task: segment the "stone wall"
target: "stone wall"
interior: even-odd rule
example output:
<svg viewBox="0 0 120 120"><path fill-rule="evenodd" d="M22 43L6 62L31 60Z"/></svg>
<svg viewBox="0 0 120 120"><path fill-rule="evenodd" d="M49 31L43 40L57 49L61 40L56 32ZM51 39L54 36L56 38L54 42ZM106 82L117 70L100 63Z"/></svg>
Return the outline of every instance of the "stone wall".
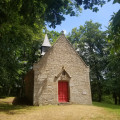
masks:
<svg viewBox="0 0 120 120"><path fill-rule="evenodd" d="M69 42L65 37L66 36L62 35L60 37L50 50L45 54L39 62L34 64L34 98L33 103L34 105L47 104L57 104L58 102L58 81L62 79L59 76L56 80L56 77L61 71L64 67L64 70L68 73L70 77L69 82L70 96L69 100L71 103L82 104L90 104L92 103L91 98L91 94L89 76L89 67L87 66L86 65L73 48Z"/></svg>
<svg viewBox="0 0 120 120"><path fill-rule="evenodd" d="M25 81L25 96L28 100L28 103L33 104L33 91L34 87L33 89L34 85L34 72L35 71L31 70L26 74L24 81Z"/></svg>

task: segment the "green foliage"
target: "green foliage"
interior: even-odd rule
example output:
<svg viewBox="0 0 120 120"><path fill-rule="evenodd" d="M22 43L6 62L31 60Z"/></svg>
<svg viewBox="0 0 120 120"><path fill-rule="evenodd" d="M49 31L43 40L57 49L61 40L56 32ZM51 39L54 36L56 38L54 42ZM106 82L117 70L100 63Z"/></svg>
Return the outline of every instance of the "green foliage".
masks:
<svg viewBox="0 0 120 120"><path fill-rule="evenodd" d="M69 33L68 37L77 50L78 47L80 50L80 55L84 60L90 67L90 77L91 81L92 97L94 101L99 101L103 100L108 102L112 102L112 100L108 98L103 97L107 95L112 95L114 99L114 103L116 104L120 104L120 79L119 81L120 76L119 74L120 68L119 66L120 56L119 48L117 51L115 48L116 44L115 39L116 38L118 38L119 39L113 31L111 26L109 26L107 31L106 32L102 32L100 29L101 25L98 23L92 23L92 21L88 21L90 22L86 22L84 26L80 26L77 30L77 28L72 29L72 31L73 32ZM118 48L119 46L119 44L117 44ZM108 43L107 41L108 39Z"/></svg>
<svg viewBox="0 0 120 120"><path fill-rule="evenodd" d="M118 105L114 105L106 103L102 103L94 102L93 103L94 106L103 107L104 108L110 112L114 113L115 114L120 115L120 106Z"/></svg>
<svg viewBox="0 0 120 120"><path fill-rule="evenodd" d="M107 63L107 51L106 46L107 48L107 43L105 39L106 39L106 33L100 30L101 24L97 23L92 23L92 21L87 21L84 26L80 26L79 29L75 28L71 30L73 31L69 34L69 38L70 40L73 44L77 44L77 48L78 46L80 50L80 55L84 60L90 67L90 76L91 84L92 94L93 100L101 101L102 97L104 83L105 77L105 70Z"/></svg>
<svg viewBox="0 0 120 120"><path fill-rule="evenodd" d="M12 93L19 95L19 92L24 83L23 84L24 75L31 67L33 64L37 59L39 55L37 54L36 53L41 43L40 44L43 35L42 30L44 21L42 17L44 15L45 9L45 5L43 6L42 2L40 5L40 1L35 2L34 0L29 1L29 2L25 0L21 1L21 0L16 1L12 0L3 0L1 1L0 2L0 29L0 39L1 43L0 50L0 65L1 63L0 70L0 85L1 87L0 92L0 96L3 95L9 95Z"/></svg>
<svg viewBox="0 0 120 120"><path fill-rule="evenodd" d="M51 27L55 28L57 26L55 25L60 25L62 21L66 20L65 19L64 15L77 16L81 11L80 5L84 5L84 9L90 9L94 11L98 11L98 9L96 5L101 5L105 4L105 1L101 0L49 0L16 0L18 1L12 0L1 0L0 3L0 44L1 42L0 51L0 96L5 95L9 95L12 93L18 94L21 90L24 85L24 76L29 69L32 68L34 62L35 62L39 59L40 53L40 48L43 37L44 36L43 31L44 25L47 24ZM86 54L85 56L89 55L89 56L84 58L87 64L94 62L91 60L95 60L98 62L96 62L98 69L102 70L100 66L101 62L103 62L105 58L101 59L101 56L105 55L100 50L104 48L101 44L95 42L96 41L100 41L97 38L104 39L100 37L104 34L98 31L100 30L95 29L91 32L95 33L93 36L90 36L91 33L86 34L89 31L82 26L81 25L80 30L74 29L73 32L76 35L72 35L71 38L72 43L77 47L77 43L83 47L83 51L85 48L82 46L86 46L86 42L94 48L96 52L95 54L90 54L90 56L88 51L86 48ZM48 35L50 39L52 44L54 43L59 35L59 33L52 31L53 32L48 32ZM119 16L119 11L116 15L113 23L119 24L118 20ZM114 35L116 35L116 40L114 41L118 41L119 37L118 33ZM94 46L94 41L97 46L97 48L95 47ZM80 37L82 42L78 41ZM94 37L97 33L98 36ZM116 1L114 0L114 2L119 2L116 0ZM74 42L73 38L74 38L76 42ZM87 38L92 38L90 40ZM88 35L89 37L85 37ZM92 69L95 70L95 68ZM86 32L85 34L83 33Z"/></svg>
<svg viewBox="0 0 120 120"><path fill-rule="evenodd" d="M113 4L114 3L120 3L120 1L118 0L114 0Z"/></svg>
<svg viewBox="0 0 120 120"><path fill-rule="evenodd" d="M97 12L99 10L97 6L96 8L96 5L102 6L109 0L75 0L77 3L77 5L83 5L84 7L84 9L92 9L94 11L92 12Z"/></svg>
<svg viewBox="0 0 120 120"><path fill-rule="evenodd" d="M114 99L114 103L116 104L120 104L120 74L119 76L120 66L119 68L120 64L119 65L120 57L120 21L119 23L120 19L120 9L116 14L115 12L113 16L112 17L110 22L111 22L108 28L108 34L109 34L107 39L109 43L110 46L109 49L111 51L109 56L108 57L107 75L106 73L107 80L106 83L108 89L107 89L109 92L110 93L113 95ZM120 3L118 0L114 0L113 4L114 3Z"/></svg>
<svg viewBox="0 0 120 120"><path fill-rule="evenodd" d="M107 84L106 82L107 87L111 94L113 94L113 96L115 100L115 104L120 104L120 73L119 75L120 67L120 62L119 64L120 58L120 53L113 53L115 54L110 54L109 56L107 69L108 71L106 76L107 78L107 82L106 80Z"/></svg>
<svg viewBox="0 0 120 120"><path fill-rule="evenodd" d="M103 95L102 97L102 101L105 102L103 103L114 104L114 100L112 94L108 95Z"/></svg>
<svg viewBox="0 0 120 120"><path fill-rule="evenodd" d="M54 44L60 35L61 34L57 32L52 30L53 31L49 31L47 32L48 36L48 37L52 45Z"/></svg>
<svg viewBox="0 0 120 120"><path fill-rule="evenodd" d="M77 6L75 0L71 1L73 0L50 0L52 1L45 0L44 2L46 5L47 6L44 16L45 19L44 19L47 24L51 27L55 28L57 26L55 25L60 25L62 20L63 22L65 19L64 15L66 15L75 16L79 14L80 11L81 13L81 9L80 6Z"/></svg>
<svg viewBox="0 0 120 120"><path fill-rule="evenodd" d="M110 32L109 36L109 40L112 41L113 45L112 43L112 47L116 52L120 50L120 10L116 13L114 13L112 17L111 17L109 29L109 34ZM114 3L119 3L120 5L120 1L118 0L114 0L113 4Z"/></svg>
<svg viewBox="0 0 120 120"><path fill-rule="evenodd" d="M113 24L110 24L108 28L108 35L107 39L109 44L109 48L108 48L110 52L110 53L108 57L108 63L107 68L106 79L107 77L106 83L107 91L113 95L114 99L114 103L116 104L120 104L120 82L119 78L120 78L119 72L120 70L120 66L119 68L120 64L119 62L120 60L120 54L119 39L119 30L116 32L113 27Z"/></svg>

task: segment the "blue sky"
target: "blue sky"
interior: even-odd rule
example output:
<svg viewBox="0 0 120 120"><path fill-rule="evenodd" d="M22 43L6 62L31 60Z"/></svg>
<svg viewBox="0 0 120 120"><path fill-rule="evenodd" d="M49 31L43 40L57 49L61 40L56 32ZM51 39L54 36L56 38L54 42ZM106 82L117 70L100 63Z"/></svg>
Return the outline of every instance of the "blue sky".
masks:
<svg viewBox="0 0 120 120"><path fill-rule="evenodd" d="M84 25L85 24L85 20L86 21L92 20L93 22L97 22L101 24L102 24L102 29L103 31L107 29L105 28L109 25L109 21L111 17L113 14L113 12L117 12L120 8L120 4L112 4L113 0L110 0L112 1L107 3L102 7L100 7L98 12L97 13L93 12L90 10L84 10L84 8L78 17L71 17L68 15L64 17L66 18L65 21L63 21L61 25L57 25L55 29L47 27L47 28L49 31L53 30L59 32L63 31L62 30L66 31L66 34L68 34L73 28L78 27L81 25Z"/></svg>

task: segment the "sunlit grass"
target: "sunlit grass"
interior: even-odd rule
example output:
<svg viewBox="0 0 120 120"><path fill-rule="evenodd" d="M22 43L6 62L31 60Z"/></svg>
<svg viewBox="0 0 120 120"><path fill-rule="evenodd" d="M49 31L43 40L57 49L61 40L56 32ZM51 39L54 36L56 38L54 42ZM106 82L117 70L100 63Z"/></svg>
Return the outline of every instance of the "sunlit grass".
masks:
<svg viewBox="0 0 120 120"><path fill-rule="evenodd" d="M120 105L117 105L105 103L93 102L93 105L96 106L101 107L109 111L110 112L115 113L113 114L118 114L120 117Z"/></svg>
<svg viewBox="0 0 120 120"><path fill-rule="evenodd" d="M16 106L11 104L13 99L14 98L6 98L4 99L0 99L0 120L62 120L60 119L65 120L120 120L120 106L113 105L109 104L101 103L94 102L93 105L54 105L38 106L34 106L16 105Z"/></svg>

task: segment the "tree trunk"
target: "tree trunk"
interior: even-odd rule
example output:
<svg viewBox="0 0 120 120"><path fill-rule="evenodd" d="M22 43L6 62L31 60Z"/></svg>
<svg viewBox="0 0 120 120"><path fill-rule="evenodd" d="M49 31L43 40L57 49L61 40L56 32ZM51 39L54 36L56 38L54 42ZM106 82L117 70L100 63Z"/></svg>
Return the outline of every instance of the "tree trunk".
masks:
<svg viewBox="0 0 120 120"><path fill-rule="evenodd" d="M120 93L118 99L118 103L120 106Z"/></svg>
<svg viewBox="0 0 120 120"><path fill-rule="evenodd" d="M99 77L97 77L98 79L98 84L97 82L98 86L98 102L101 102L102 100L102 92L101 88L102 90L100 81Z"/></svg>
<svg viewBox="0 0 120 120"><path fill-rule="evenodd" d="M8 92L8 96L10 96L11 90L11 88L9 86Z"/></svg>
<svg viewBox="0 0 120 120"><path fill-rule="evenodd" d="M98 98L98 102L101 102L101 93L99 93Z"/></svg>
<svg viewBox="0 0 120 120"><path fill-rule="evenodd" d="M114 103L116 106L117 104L117 96L115 92L113 93Z"/></svg>
<svg viewBox="0 0 120 120"><path fill-rule="evenodd" d="M98 102L101 102L102 100L102 93L101 80L102 80L99 72L99 70L96 66L95 70L96 69L97 84L96 84L98 95ZM95 61L95 65L97 66L97 61Z"/></svg>

